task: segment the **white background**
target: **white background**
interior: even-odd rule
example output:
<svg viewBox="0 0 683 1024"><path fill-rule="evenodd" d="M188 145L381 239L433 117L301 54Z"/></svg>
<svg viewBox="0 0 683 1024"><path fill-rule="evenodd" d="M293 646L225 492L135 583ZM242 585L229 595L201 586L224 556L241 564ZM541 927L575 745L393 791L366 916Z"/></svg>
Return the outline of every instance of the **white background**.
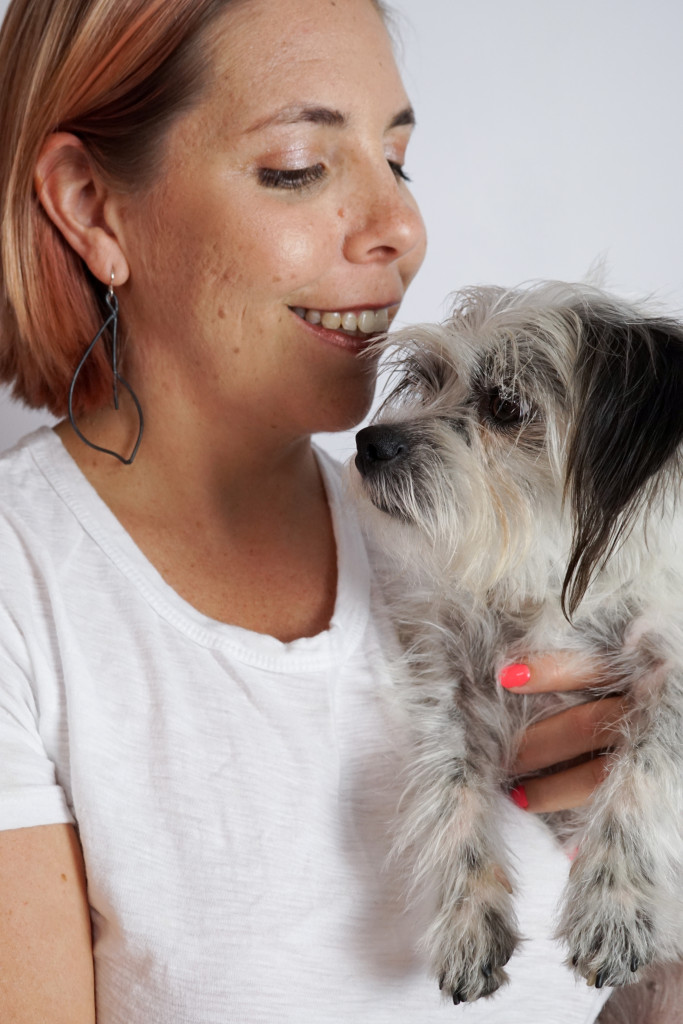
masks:
<svg viewBox="0 0 683 1024"><path fill-rule="evenodd" d="M431 244L427 260L402 309L401 322L441 318L447 311L446 295L461 285L481 283L515 284L536 277L582 278L596 259L605 259L609 287L636 298L654 293L671 310L683 308L683 265L680 254L683 225L682 183L683 5L679 0L393 0L399 17L404 78L419 119L407 166L428 227ZM0 451L47 416L18 408L0 391ZM325 436L324 444L343 456L353 450L352 435Z"/></svg>

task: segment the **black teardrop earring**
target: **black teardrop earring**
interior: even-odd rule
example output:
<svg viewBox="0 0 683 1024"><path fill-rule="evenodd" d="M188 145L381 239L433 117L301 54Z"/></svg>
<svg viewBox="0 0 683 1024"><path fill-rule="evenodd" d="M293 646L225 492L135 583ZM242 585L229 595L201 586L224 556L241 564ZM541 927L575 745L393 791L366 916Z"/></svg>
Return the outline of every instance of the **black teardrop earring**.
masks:
<svg viewBox="0 0 683 1024"><path fill-rule="evenodd" d="M108 316L86 350L76 369L71 382L68 399L68 414L71 425L78 437L87 445L93 449L112 456L125 465L132 464L140 447L144 426L144 421L141 405L131 386L118 372L118 357L117 338L119 305L113 288L114 274L112 270L111 280L105 300L110 312ZM114 407L118 412L119 406L119 383L127 390L135 406L139 420L139 428L137 438L131 455L127 458L117 452L93 443L81 432L76 423L73 412L73 397L78 377L82 369L99 339L108 328L110 328Z"/></svg>

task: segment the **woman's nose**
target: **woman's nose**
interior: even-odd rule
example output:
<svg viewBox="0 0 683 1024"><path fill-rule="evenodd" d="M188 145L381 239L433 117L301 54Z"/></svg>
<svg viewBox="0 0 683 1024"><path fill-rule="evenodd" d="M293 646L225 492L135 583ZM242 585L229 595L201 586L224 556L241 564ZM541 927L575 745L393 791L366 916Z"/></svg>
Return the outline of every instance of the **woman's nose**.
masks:
<svg viewBox="0 0 683 1024"><path fill-rule="evenodd" d="M351 262L360 263L376 262L391 263L411 254L421 261L426 239L425 227L416 202L405 186L395 176L391 168L387 166L388 174L384 175L369 188L370 182L366 182L366 187L357 195L352 222L348 226L344 249L346 258Z"/></svg>

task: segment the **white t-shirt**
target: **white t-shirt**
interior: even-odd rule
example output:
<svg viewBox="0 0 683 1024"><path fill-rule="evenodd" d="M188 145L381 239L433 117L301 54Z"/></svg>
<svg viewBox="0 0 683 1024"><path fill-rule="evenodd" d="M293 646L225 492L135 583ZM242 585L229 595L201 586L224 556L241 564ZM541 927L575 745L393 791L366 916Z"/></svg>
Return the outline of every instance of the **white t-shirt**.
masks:
<svg viewBox="0 0 683 1024"><path fill-rule="evenodd" d="M351 510L342 506L338 468L321 455L338 541L339 581L336 608L329 631L288 644L208 619L183 601L161 578L79 472L54 433L44 427L0 460L0 829L68 822L77 824L84 853L93 926L98 1024L341 1024L428 1024L464 1018L469 1024L589 1024L608 995L577 983L562 963L563 951L550 940L553 914L569 865L542 825L501 797L500 812L517 873L519 919L528 941L510 963L511 984L491 1000L455 1008L443 1000L416 952L420 911L406 911L392 872L385 869L388 827L400 788L401 735L384 695L390 684L375 615L371 616L372 580L363 543Z"/></svg>

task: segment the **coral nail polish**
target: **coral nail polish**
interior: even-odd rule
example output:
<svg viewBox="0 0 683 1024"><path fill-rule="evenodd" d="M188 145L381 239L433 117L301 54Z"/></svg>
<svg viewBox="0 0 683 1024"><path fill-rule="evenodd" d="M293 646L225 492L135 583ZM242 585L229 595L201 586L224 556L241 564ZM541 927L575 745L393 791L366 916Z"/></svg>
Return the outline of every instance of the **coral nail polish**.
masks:
<svg viewBox="0 0 683 1024"><path fill-rule="evenodd" d="M529 682L530 678L530 668L525 664L517 663L505 667L499 674L499 682L501 686L508 689L522 686Z"/></svg>
<svg viewBox="0 0 683 1024"><path fill-rule="evenodd" d="M517 806L524 810L528 809L529 803L526 793L525 787L522 785L518 785L509 792L509 796Z"/></svg>

